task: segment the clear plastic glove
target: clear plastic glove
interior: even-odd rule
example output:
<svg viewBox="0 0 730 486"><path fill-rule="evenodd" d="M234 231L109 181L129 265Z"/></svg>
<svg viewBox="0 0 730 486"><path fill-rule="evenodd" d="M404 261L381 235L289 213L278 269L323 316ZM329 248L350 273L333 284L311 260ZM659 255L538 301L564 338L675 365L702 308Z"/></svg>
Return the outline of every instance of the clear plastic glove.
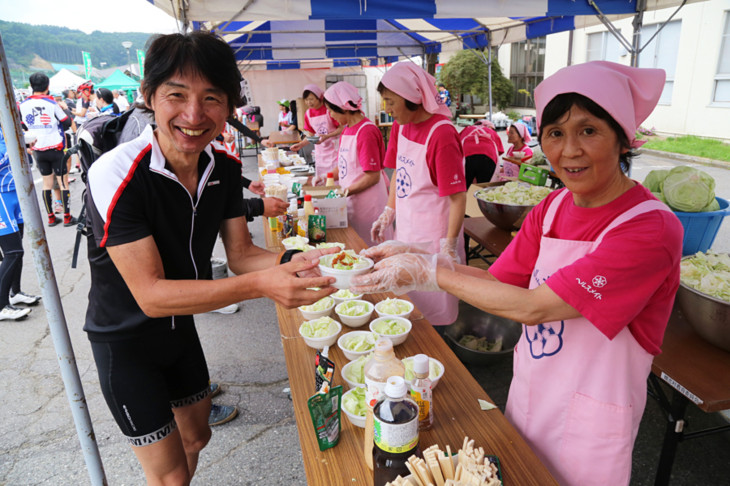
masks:
<svg viewBox="0 0 730 486"><path fill-rule="evenodd" d="M457 252L457 248L458 238L441 238L439 242L440 244L440 254L445 255L450 258L456 263L461 263Z"/></svg>
<svg viewBox="0 0 730 486"><path fill-rule="evenodd" d="M453 263L451 259L441 254L423 254L403 253L385 259L376 264L372 273L356 276L351 279L350 290L354 293L368 293L391 292L399 295L413 291L440 291L437 281L437 266L453 269Z"/></svg>
<svg viewBox="0 0 730 486"><path fill-rule="evenodd" d="M371 239L379 243L384 241L385 237L385 233L388 228L391 227L395 218L395 210L389 206L385 206L384 210L378 218L373 224L371 228Z"/></svg>
<svg viewBox="0 0 730 486"><path fill-rule="evenodd" d="M311 184L312 186L323 185L326 181L326 175L319 175L319 174L312 177Z"/></svg>
<svg viewBox="0 0 730 486"><path fill-rule="evenodd" d="M377 262L397 254L406 253L428 253L427 248L427 244L410 244L394 240L388 240L376 246L365 249L360 252L360 255L371 259Z"/></svg>

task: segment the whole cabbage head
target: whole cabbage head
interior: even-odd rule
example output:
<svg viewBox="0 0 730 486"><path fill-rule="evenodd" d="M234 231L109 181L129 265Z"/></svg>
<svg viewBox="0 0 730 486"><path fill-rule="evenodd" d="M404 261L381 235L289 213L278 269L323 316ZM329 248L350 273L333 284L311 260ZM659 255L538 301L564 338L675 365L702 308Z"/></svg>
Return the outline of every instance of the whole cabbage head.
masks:
<svg viewBox="0 0 730 486"><path fill-rule="evenodd" d="M650 171L643 182L643 184L650 192L657 193L661 192L661 185L669 173L671 171L659 169Z"/></svg>
<svg viewBox="0 0 730 486"><path fill-rule="evenodd" d="M713 177L706 173L700 170L685 166L680 166L671 170L663 182L661 191L665 198L667 203L673 210L683 212L699 212L710 205L715 198L715 181Z"/></svg>

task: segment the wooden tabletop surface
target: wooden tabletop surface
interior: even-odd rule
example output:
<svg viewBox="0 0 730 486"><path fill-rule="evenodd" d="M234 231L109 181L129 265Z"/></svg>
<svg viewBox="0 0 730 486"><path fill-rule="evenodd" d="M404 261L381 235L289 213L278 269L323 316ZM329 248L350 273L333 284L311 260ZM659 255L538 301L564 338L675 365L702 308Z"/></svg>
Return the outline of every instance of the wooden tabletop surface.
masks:
<svg viewBox="0 0 730 486"><path fill-rule="evenodd" d="M511 232L506 231L497 227L484 217L472 217L464 219L464 231L468 236L492 254L496 256L500 255L511 241L512 237Z"/></svg>
<svg viewBox="0 0 730 486"><path fill-rule="evenodd" d="M715 412L721 410L730 409L730 352L725 351L707 342L693 330L676 307L669 321L662 346L662 353L654 358L652 368L653 373L668 383L706 412Z"/></svg>
<svg viewBox="0 0 730 486"><path fill-rule="evenodd" d="M499 409L481 411L477 399L492 401L443 340L416 309L412 317L414 326L407 340L395 348L396 357L403 358L420 353L424 353L444 363L445 373L434 392L435 419L433 428L420 434L421 449L437 443L443 450L448 445L457 452L465 436L475 439L475 444L484 448L487 454L496 455L500 461L506 485L548 485L557 484L547 470ZM341 418L342 426L340 440L337 446L325 451L319 451L306 400L314 394L314 365L315 350L307 346L299 335L298 329L303 320L298 310L276 305L277 312L306 474L310 485L331 485L372 484L372 473L365 464L363 457L363 429L353 426L343 413ZM351 228L327 231L327 242L341 241L349 248L360 250L364 244ZM330 349L330 357L337 365L335 385L341 384L348 388L339 371L348 361L336 345ZM267 244L271 250L278 250L278 239L268 231ZM365 298L376 303L388 295L374 294ZM352 330L344 325L342 333Z"/></svg>

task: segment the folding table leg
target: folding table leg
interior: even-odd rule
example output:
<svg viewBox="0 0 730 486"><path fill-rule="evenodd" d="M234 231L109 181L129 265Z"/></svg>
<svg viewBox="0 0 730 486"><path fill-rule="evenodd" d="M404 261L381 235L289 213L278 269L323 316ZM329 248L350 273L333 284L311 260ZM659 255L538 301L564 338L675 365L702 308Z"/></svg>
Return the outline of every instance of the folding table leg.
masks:
<svg viewBox="0 0 730 486"><path fill-rule="evenodd" d="M685 423L684 418L689 400L676 390L672 390L672 397L671 408L667 417L668 421L661 453L655 481L655 486L667 486L669 483L670 475L678 444L683 440Z"/></svg>

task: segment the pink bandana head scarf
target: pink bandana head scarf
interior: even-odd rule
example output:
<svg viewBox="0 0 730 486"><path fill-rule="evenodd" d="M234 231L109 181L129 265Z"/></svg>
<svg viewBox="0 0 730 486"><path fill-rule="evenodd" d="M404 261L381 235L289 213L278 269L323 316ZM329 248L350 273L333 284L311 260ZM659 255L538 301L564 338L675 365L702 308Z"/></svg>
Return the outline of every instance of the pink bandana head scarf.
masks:
<svg viewBox="0 0 730 486"><path fill-rule="evenodd" d="M520 136L523 140L523 143L528 143L531 139L531 135L530 137L529 131L526 125L522 123L518 122L513 124L512 123L511 127L514 127L517 131Z"/></svg>
<svg viewBox="0 0 730 486"><path fill-rule="evenodd" d="M586 63L565 67L540 83L535 90L537 122L540 123L543 110L552 99L561 94L568 93L578 93L590 99L604 109L623 128L632 148L639 148L644 142L635 139L636 130L655 108L663 89L666 75L662 69L635 68L605 61L593 61Z"/></svg>
<svg viewBox="0 0 730 486"><path fill-rule="evenodd" d="M331 86L324 93L324 98L331 103L346 111L357 111L361 110L362 103L362 99L355 87L349 83L344 81L340 81Z"/></svg>
<svg viewBox="0 0 730 486"><path fill-rule="evenodd" d="M443 102L435 85L435 78L415 64L409 61L403 61L392 66L383 76L381 80L382 84L389 90L405 99L417 104L422 104L424 108L428 113L435 114L441 114L450 118L452 116L448 107Z"/></svg>
<svg viewBox="0 0 730 486"><path fill-rule="evenodd" d="M308 84L303 88L303 92L304 92L308 91L312 93L318 98L321 100L324 94L324 91L318 86L314 84Z"/></svg>

